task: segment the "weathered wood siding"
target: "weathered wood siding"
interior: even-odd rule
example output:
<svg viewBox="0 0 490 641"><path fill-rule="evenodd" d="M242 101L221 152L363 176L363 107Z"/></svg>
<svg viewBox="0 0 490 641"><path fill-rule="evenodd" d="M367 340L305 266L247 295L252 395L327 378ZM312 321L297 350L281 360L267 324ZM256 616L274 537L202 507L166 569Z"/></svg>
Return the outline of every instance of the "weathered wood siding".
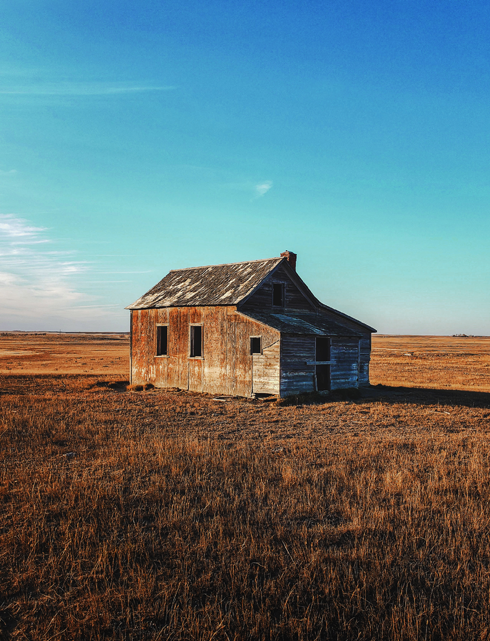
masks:
<svg viewBox="0 0 490 641"><path fill-rule="evenodd" d="M272 389L279 390L279 356L274 361L274 349L269 353L269 346L279 341L281 333L258 322L238 314L235 307L189 307L137 310L131 312L132 336L132 350L131 383L138 384L149 382L158 387L171 387L215 394L250 396L253 391L253 357L250 353L250 336L261 336L265 354L263 369L263 378ZM190 324L203 324L202 358L190 358ZM156 328L158 324L168 324L168 356L156 356Z"/></svg>
<svg viewBox="0 0 490 641"><path fill-rule="evenodd" d="M281 396L314 391L316 390L316 369L313 364L307 365L316 361L316 336L305 336L283 335L281 339ZM360 341L356 338L344 337L331 337L331 356L330 377L332 390L350 388L357 388L359 384L363 385L369 384L369 342L366 346L366 338Z"/></svg>
<svg viewBox="0 0 490 641"><path fill-rule="evenodd" d="M291 280L284 267L280 266L275 272L266 277L261 287L240 306L244 311L248 309L262 311L276 309L305 310L312 311L315 309ZM284 307L276 308L272 306L273 286L276 283L280 283L285 285L285 296Z"/></svg>
<svg viewBox="0 0 490 641"><path fill-rule="evenodd" d="M281 338L281 382L280 395L283 397L288 395L315 391L316 387L315 370L315 365L307 365L307 362L315 362L316 342L315 336L287 335L283 334Z"/></svg>
<svg viewBox="0 0 490 641"><path fill-rule="evenodd" d="M359 356L359 339L343 337L333 337L331 345L331 390L346 388L358 388Z"/></svg>
<svg viewBox="0 0 490 641"><path fill-rule="evenodd" d="M360 355L359 378L359 386L365 386L369 385L369 368L371 348L371 334L363 336L360 342Z"/></svg>
<svg viewBox="0 0 490 641"><path fill-rule="evenodd" d="M262 354L254 354L252 358L253 366L253 394L263 393L274 394L280 395L280 340L278 339L269 345L263 345Z"/></svg>
<svg viewBox="0 0 490 641"><path fill-rule="evenodd" d="M371 332L363 332L362 326L354 321L346 318L342 315L328 310L322 310L322 314L327 316L347 327L352 329L357 332L361 333L362 337L360 341L360 354L358 366L359 373L358 380L358 386L364 386L369 385L369 368L371 348Z"/></svg>
<svg viewBox="0 0 490 641"><path fill-rule="evenodd" d="M151 383L158 387L174 387L207 393L246 396L256 393L271 393L283 396L316 390L315 348L316 336L283 334L237 312L235 306L217 307L191 307L133 310L131 316L132 383ZM369 385L369 367L371 338L368 333L361 339L346 337L332 337L331 354L331 390ZM190 324L203 324L203 358L190 358ZM168 325L168 356L156 356L156 328L158 324ZM250 355L250 336L262 336L262 354Z"/></svg>

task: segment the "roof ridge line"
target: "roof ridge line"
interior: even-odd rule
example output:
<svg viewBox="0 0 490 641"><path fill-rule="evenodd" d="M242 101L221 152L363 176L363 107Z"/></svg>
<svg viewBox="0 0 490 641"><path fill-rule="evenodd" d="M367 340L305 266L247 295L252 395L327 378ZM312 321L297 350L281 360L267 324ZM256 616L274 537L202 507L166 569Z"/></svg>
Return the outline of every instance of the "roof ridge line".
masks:
<svg viewBox="0 0 490 641"><path fill-rule="evenodd" d="M199 266L191 267L187 267L179 269L170 270L169 273L183 271L187 271L197 269L201 269L210 267L214 267L234 265L238 265L242 264L249 263L265 262L275 260L286 260L285 257L271 257L273 258L251 260L235 262L231 263L215 264Z"/></svg>

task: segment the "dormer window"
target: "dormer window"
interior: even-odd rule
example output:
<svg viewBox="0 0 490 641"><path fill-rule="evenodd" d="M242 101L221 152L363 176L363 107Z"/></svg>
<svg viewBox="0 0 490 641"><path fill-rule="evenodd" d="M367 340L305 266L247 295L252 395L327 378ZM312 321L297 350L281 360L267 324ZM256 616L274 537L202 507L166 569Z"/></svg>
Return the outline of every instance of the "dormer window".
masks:
<svg viewBox="0 0 490 641"><path fill-rule="evenodd" d="M285 285L282 283L273 283L273 298L272 302L273 306L278 307L284 307L284 295Z"/></svg>

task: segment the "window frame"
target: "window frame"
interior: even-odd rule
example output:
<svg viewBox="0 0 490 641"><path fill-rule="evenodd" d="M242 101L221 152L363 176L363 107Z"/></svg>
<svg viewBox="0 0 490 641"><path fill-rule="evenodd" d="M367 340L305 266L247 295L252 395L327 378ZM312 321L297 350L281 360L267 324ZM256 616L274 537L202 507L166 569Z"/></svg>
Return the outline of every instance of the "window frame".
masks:
<svg viewBox="0 0 490 641"><path fill-rule="evenodd" d="M204 345L204 340L203 323L191 323L189 326L189 358L196 359L203 359ZM195 331L192 330L197 327L201 328L200 335L200 354L196 355L195 353L195 348L194 335Z"/></svg>
<svg viewBox="0 0 490 641"><path fill-rule="evenodd" d="M250 336L250 355L252 356L256 354L262 355L263 354L262 341L262 337L261 335L259 336ZM253 341L258 339L259 343L259 351L253 351Z"/></svg>
<svg viewBox="0 0 490 641"><path fill-rule="evenodd" d="M168 323L156 323L155 344L155 357L169 357L169 350L168 337L169 333L168 328L169 327ZM159 338L158 333L159 335L160 328L162 328L165 327L166 329L165 353L159 353Z"/></svg>
<svg viewBox="0 0 490 641"><path fill-rule="evenodd" d="M285 283L279 282L272 282L272 306L278 308L285 308L286 287ZM281 303L275 303L276 297L276 291L280 291Z"/></svg>

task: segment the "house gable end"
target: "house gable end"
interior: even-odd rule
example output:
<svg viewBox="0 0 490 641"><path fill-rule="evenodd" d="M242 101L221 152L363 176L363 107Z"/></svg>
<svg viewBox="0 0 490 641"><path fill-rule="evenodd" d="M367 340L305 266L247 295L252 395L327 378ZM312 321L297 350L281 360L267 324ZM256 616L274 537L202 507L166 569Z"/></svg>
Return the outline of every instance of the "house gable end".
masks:
<svg viewBox="0 0 490 641"><path fill-rule="evenodd" d="M306 284L295 271L290 268L286 261L285 267L290 274L291 279L295 282L298 288L303 294L312 304L316 311L326 315L335 321L349 328L361 333L374 333L378 330L358 320L323 303L313 294Z"/></svg>
<svg viewBox="0 0 490 641"><path fill-rule="evenodd" d="M314 301L308 295L302 286L303 282L289 266L287 260L283 259L262 281L249 295L240 302L239 309L244 311L249 310L271 310L285 309L311 311L315 309Z"/></svg>

